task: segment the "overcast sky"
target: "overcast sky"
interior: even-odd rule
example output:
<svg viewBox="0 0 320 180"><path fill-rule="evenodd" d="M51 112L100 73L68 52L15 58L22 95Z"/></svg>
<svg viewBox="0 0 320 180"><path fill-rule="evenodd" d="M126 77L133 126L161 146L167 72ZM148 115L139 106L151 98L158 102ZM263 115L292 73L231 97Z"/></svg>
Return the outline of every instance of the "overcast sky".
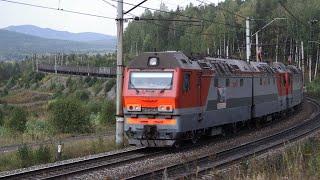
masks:
<svg viewBox="0 0 320 180"><path fill-rule="evenodd" d="M0 28L4 28L13 25L23 25L28 24L35 25L40 27L73 32L95 32L112 35L116 35L116 28L115 21L111 20L74 14L58 11L43 9L8 3L0 0ZM116 9L101 0L60 0L60 8L67 10L79 11L94 14L111 17L116 17ZM178 5L184 7L191 2L195 5L199 5L199 2L195 0L149 0L143 6L159 9L161 2L165 3L170 9L175 9ZM11 0L14 1L23 2L38 5L48 6L55 8L59 8L59 0ZM139 15L144 12L144 8L138 8L131 12L135 15ZM143 0L123 0L127 2L133 3L137 4ZM211 2L216 3L223 0L208 0L205 2ZM124 9L127 10L133 6L124 5ZM104 0L116 5L117 3L111 0Z"/></svg>

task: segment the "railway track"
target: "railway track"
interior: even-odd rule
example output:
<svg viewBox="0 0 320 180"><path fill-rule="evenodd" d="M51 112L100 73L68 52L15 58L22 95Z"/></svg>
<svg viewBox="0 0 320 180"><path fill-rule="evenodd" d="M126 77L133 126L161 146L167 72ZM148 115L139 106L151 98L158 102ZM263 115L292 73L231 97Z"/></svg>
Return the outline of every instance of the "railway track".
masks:
<svg viewBox="0 0 320 180"><path fill-rule="evenodd" d="M287 142L291 142L306 136L320 129L320 106L318 102L312 99L308 98L311 103L314 104L315 110L308 120L303 121L291 128L272 135L243 144L232 148L205 154L182 164L180 163L144 172L144 173L128 177L128 179L164 179L162 178L176 179L188 177L201 177L206 178L212 169L219 169L233 164L253 155L258 155L280 146ZM97 170L115 167L127 164L133 162L140 161L167 153L169 150L158 149L136 148L136 149L124 151L122 152L68 163L27 171L1 176L0 179L62 179L70 177L74 175L83 174Z"/></svg>
<svg viewBox="0 0 320 180"><path fill-rule="evenodd" d="M205 154L201 157L196 158L187 162L179 163L154 170L140 174L132 176L126 179L175 179L194 178L211 179L214 178L210 176L210 173L214 168L215 170L224 168L234 164L254 155L259 155L264 153L268 151L282 146L286 143L292 142L307 136L315 132L320 129L320 104L316 101L310 98L306 98L314 105L316 109L310 118L288 129L282 131L278 133L249 142L232 148L210 153Z"/></svg>
<svg viewBox="0 0 320 180"><path fill-rule="evenodd" d="M43 179L56 179L60 178L61 179L65 178L74 174L78 174L87 172L97 170L101 168L109 168L131 162L141 160L155 156L164 153L165 150L151 150L147 148L138 148L122 152L89 159L72 162L59 165L51 166L43 168L11 174L3 176L0 176L0 179L38 179L36 180Z"/></svg>

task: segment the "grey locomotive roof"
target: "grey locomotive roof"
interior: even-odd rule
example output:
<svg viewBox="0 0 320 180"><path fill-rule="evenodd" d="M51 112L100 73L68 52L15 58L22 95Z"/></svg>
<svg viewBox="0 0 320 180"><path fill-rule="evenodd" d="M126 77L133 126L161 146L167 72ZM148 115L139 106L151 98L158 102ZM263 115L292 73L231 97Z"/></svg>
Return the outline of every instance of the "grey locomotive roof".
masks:
<svg viewBox="0 0 320 180"><path fill-rule="evenodd" d="M278 62L274 62L271 66L267 63L263 62L253 62L247 63L246 61L233 59L229 59L215 58L207 57L203 59L193 60L189 59L184 53L175 51L169 51L165 52L147 52L140 54L142 55L137 56L129 63L128 68L135 69L173 69L178 67L185 69L210 69L214 70L219 73L229 74L236 70L243 72L264 72L268 73L281 72L288 72L299 73L299 69L297 67L293 66L286 67L283 63ZM149 59L155 57L159 59L159 64L155 66L149 66Z"/></svg>
<svg viewBox="0 0 320 180"><path fill-rule="evenodd" d="M207 57L206 60L213 62L218 62L225 63L233 67L237 67L235 68L239 70L242 72L256 72L256 69L250 64L245 61L242 60L230 59L215 58Z"/></svg>
<svg viewBox="0 0 320 180"><path fill-rule="evenodd" d="M148 68L149 69L173 69L178 67L182 68L191 69L200 69L200 67L198 63L194 61L191 60L181 52L170 51L168 52L150 52L142 53L141 55L137 56L129 63L128 68L144 69ZM148 63L150 58L151 58L156 56L159 60L159 64L156 66L149 66Z"/></svg>

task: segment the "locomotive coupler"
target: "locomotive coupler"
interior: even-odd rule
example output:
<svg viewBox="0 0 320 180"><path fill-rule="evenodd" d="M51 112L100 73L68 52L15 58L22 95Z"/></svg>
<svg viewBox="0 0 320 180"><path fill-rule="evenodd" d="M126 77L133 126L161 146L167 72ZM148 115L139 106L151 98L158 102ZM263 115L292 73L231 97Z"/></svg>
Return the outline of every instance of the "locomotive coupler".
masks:
<svg viewBox="0 0 320 180"><path fill-rule="evenodd" d="M142 133L143 137L143 138L148 139L158 139L156 138L160 135L159 134L157 130L157 126L153 125L144 125L143 134Z"/></svg>

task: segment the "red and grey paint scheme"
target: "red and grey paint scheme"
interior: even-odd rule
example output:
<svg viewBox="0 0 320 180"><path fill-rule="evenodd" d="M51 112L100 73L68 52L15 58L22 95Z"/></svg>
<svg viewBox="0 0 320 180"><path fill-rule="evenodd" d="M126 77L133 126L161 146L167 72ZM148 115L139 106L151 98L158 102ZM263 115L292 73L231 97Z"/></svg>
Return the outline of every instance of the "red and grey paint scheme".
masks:
<svg viewBox="0 0 320 180"><path fill-rule="evenodd" d="M196 140L203 135L216 135L224 132L226 128L236 124L263 118L272 117L289 109L299 106L303 99L303 81L301 71L294 66L286 66L281 63L270 64L259 62L252 62L248 63L242 60L211 58L190 59L181 52L152 52L142 54L134 58L125 69L123 91L123 105L125 120L125 131L131 145L155 147L172 146L186 139Z"/></svg>

